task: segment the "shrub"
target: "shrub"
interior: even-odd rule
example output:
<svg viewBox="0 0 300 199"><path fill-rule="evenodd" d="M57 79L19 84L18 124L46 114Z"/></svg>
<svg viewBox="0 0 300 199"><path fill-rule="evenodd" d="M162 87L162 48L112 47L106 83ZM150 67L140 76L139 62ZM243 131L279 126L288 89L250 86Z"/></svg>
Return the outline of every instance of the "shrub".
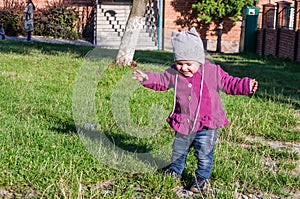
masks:
<svg viewBox="0 0 300 199"><path fill-rule="evenodd" d="M6 35L11 36L15 36L25 34L25 32L23 26L23 18L24 6L21 2L21 4L13 2L9 4L4 4L6 5L2 8L0 8L0 19L3 24L3 27L5 31Z"/></svg>
<svg viewBox="0 0 300 199"><path fill-rule="evenodd" d="M79 12L74 8L68 7L61 5L52 5L54 6L49 6L44 9L38 9L35 13L35 35L50 36L56 38L73 39L77 39L81 37L80 31L80 27L81 21L80 22Z"/></svg>
<svg viewBox="0 0 300 199"><path fill-rule="evenodd" d="M34 15L34 34L42 36L48 36L56 38L71 39L76 39L81 38L80 28L81 22L80 18L79 13L75 8L67 7L63 5L48 5L46 8L36 9ZM0 19L3 24L4 29L6 34L10 36L16 36L25 34L23 17L24 13L24 5L22 2L21 4L13 2L14 3L6 3L4 7L0 9Z"/></svg>

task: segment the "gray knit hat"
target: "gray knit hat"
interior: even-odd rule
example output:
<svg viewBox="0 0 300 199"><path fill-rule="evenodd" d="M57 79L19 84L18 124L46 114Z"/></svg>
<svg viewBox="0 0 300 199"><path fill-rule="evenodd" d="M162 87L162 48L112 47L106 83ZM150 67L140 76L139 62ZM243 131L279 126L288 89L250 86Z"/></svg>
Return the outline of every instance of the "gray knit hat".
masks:
<svg viewBox="0 0 300 199"><path fill-rule="evenodd" d="M175 61L184 60L191 60L196 61L202 64L204 64L205 60L205 55L204 50L203 43L199 35L194 27L193 27L189 30L184 30L180 32L172 32L172 40L171 38L173 48L174 58Z"/></svg>

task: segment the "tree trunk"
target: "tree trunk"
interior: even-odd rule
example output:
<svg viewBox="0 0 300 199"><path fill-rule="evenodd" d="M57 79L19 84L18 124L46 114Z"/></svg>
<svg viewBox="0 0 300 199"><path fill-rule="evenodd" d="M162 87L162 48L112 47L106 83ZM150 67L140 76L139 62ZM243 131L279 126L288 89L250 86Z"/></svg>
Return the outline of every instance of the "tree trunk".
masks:
<svg viewBox="0 0 300 199"><path fill-rule="evenodd" d="M126 26L125 32L121 41L121 42L118 53L116 57L116 64L120 66L131 65L132 65L134 55L136 46L139 36L140 31L143 27L144 24L145 26L145 20L144 16L146 9L148 0L133 0L133 4L132 7Z"/></svg>
<svg viewBox="0 0 300 199"><path fill-rule="evenodd" d="M221 42L222 38L221 40L222 35L223 25L223 19L221 18L219 18L217 30L218 31L217 38L217 47L216 51L217 53L221 53Z"/></svg>

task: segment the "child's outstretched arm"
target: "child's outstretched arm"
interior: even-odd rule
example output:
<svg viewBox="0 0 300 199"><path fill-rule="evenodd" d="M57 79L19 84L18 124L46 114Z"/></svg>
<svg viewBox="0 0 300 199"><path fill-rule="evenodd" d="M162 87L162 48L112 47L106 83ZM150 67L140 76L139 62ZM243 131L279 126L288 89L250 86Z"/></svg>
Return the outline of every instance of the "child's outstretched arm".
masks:
<svg viewBox="0 0 300 199"><path fill-rule="evenodd" d="M141 82L142 82L149 79L148 75L145 73L139 70L135 70L133 73L133 79L135 79Z"/></svg>
<svg viewBox="0 0 300 199"><path fill-rule="evenodd" d="M221 90L227 94L236 95L243 95L252 94L257 90L258 86L258 82L254 79L252 79L248 77L238 78L240 77L234 77L230 75L226 72L219 66L218 66L219 82L219 86L220 90Z"/></svg>
<svg viewBox="0 0 300 199"><path fill-rule="evenodd" d="M144 72L140 70L135 70L133 73L133 79L135 79L139 81L144 87L152 89L158 91L163 91L167 90L172 86L174 81L171 81L174 79L171 73L174 73L174 69L170 68L168 68L162 73L154 73L151 71Z"/></svg>
<svg viewBox="0 0 300 199"><path fill-rule="evenodd" d="M251 79L250 82L250 92L252 93L256 92L256 91L258 87L258 83L255 79Z"/></svg>

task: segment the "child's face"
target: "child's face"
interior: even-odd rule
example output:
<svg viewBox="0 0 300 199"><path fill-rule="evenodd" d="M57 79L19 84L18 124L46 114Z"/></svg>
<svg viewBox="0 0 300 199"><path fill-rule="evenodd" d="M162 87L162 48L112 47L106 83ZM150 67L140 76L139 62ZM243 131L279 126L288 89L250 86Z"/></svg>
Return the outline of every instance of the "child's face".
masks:
<svg viewBox="0 0 300 199"><path fill-rule="evenodd" d="M197 72L200 66L200 63L196 62L197 61L193 61L179 60L181 61L176 61L176 67L179 72L185 76L190 77Z"/></svg>

